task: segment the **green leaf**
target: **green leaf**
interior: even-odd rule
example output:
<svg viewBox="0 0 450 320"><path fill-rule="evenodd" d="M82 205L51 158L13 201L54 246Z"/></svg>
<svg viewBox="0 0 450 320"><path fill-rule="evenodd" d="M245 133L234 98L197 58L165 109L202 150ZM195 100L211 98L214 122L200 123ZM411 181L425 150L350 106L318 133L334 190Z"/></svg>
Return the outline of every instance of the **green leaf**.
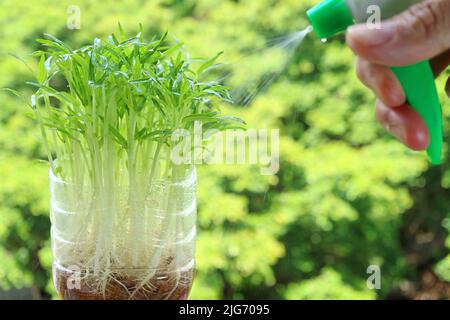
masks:
<svg viewBox="0 0 450 320"><path fill-rule="evenodd" d="M199 121L204 122L202 123L211 122L218 122L219 120L217 117L218 113L216 112L208 112L210 113L196 114L187 116L182 119L182 123L184 124L188 124L192 122Z"/></svg>

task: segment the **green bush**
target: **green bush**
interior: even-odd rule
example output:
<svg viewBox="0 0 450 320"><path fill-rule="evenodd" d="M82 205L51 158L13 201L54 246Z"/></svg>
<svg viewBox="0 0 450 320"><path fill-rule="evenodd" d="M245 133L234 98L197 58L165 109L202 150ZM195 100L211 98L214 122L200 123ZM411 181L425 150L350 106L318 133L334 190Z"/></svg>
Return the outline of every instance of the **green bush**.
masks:
<svg viewBox="0 0 450 320"><path fill-rule="evenodd" d="M432 270L444 281L449 281L449 256L445 257L450 247L450 173L447 144L444 165L434 168L428 166L424 155L408 151L379 128L374 118L374 96L356 80L353 66L354 58L341 37L323 44L311 34L285 64L284 55L276 50L265 50L267 41L308 26L304 11L318 1L228 0L198 0L112 1L74 0L81 10L81 29L72 31L66 27L68 2L49 0L12 1L3 0L0 12L0 87L14 88L26 93L29 89L23 84L32 77L26 67L8 52L20 56L34 69L38 64L29 54L41 48L35 40L45 32L53 34L76 47L91 42L94 37L109 35L120 22L131 34L136 32L141 21L147 34L161 35L166 30L184 42L193 56L207 57L225 49L222 60L229 63L225 82L240 90L259 84L262 88L247 105L222 106L247 121L249 128L280 128L280 171L274 176L262 176L257 166L212 165L199 167L199 227L197 261L198 271L191 298L262 298L295 299L333 298L366 299L400 296L412 298L420 289L420 278L424 270ZM51 281L47 181L47 165L35 159L45 159L36 124L29 116L30 111L20 99L0 90L0 289L36 286L46 296L54 296ZM383 287L377 291L368 290L365 284L367 278L366 269L371 264L381 265ZM445 140L450 142L450 110L441 79L439 85L445 118ZM268 86L261 86L268 76L275 80Z"/></svg>

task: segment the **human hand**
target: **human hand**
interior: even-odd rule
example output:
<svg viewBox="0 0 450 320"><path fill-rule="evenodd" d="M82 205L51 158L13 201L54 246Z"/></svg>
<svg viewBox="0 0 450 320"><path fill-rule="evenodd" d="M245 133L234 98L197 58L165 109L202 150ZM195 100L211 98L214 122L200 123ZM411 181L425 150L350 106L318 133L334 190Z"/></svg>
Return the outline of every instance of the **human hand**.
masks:
<svg viewBox="0 0 450 320"><path fill-rule="evenodd" d="M401 66L413 64L423 60L430 59L434 74L438 76L450 63L450 0L428 0L413 6L406 11L390 19L383 21L380 29L370 29L364 24L355 25L349 28L347 34L347 44L357 55L357 74L360 80L373 91L377 97L376 108L376 116L382 126L408 147L414 150L423 150L427 148L430 140L428 130L424 122L417 112L406 104L405 94L399 82L388 66ZM450 77L446 85L447 94L450 98Z"/></svg>

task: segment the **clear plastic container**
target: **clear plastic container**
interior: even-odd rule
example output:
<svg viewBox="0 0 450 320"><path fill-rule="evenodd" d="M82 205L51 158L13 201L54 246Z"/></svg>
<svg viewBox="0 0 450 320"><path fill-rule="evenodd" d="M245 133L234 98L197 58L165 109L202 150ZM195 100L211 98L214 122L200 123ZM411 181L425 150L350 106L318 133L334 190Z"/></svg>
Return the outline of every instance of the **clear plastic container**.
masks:
<svg viewBox="0 0 450 320"><path fill-rule="evenodd" d="M50 170L51 224L51 233L53 260L53 277L55 288L62 299L145 299L186 299L190 290L193 279L195 266L196 212L196 199L197 175L193 167L184 179L172 181L156 180L145 190L132 191L126 186L119 186L111 188L97 188L67 183L59 179Z"/></svg>

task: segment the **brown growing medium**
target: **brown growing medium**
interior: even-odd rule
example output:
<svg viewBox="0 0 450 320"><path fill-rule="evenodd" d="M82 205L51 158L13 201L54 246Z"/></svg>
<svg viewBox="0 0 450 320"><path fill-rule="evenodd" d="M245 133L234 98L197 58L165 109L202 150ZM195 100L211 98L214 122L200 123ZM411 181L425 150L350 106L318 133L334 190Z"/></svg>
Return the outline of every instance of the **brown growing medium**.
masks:
<svg viewBox="0 0 450 320"><path fill-rule="evenodd" d="M178 277L174 271L160 271L153 276L145 285L132 295L140 281L133 276L115 275L108 280L104 290L97 287L98 280L93 275L81 279L79 288L69 288L69 284L73 283L73 273L62 270L54 270L54 284L59 297L65 300L164 300L186 300L191 289L194 273L194 268L178 273Z"/></svg>

